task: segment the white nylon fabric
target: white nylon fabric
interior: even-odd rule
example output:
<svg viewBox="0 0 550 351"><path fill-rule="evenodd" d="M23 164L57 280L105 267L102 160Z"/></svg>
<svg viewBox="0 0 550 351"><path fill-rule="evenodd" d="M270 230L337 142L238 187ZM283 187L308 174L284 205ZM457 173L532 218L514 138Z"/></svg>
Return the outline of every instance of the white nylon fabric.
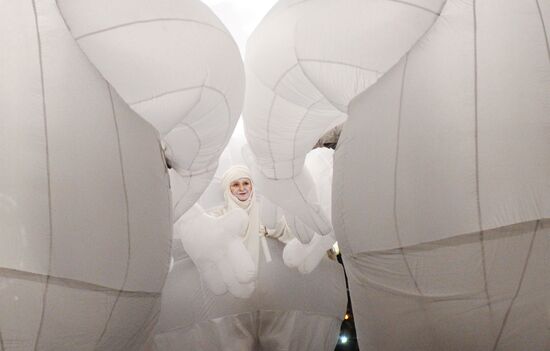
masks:
<svg viewBox="0 0 550 351"><path fill-rule="evenodd" d="M260 171L256 181L270 183L269 189L277 189L277 183L284 182L294 188L290 194L274 190L266 194L273 202L295 214L314 231L324 236L332 231L328 216L315 205L316 200L303 195L314 186L307 175L302 175L305 156L323 133L346 119L347 106L350 100L370 86L398 60L435 21L444 0L420 1L347 0L343 2L334 0L287 1L279 2L264 19L249 39L246 60L247 82L246 102L243 113L247 138Z"/></svg>
<svg viewBox="0 0 550 351"><path fill-rule="evenodd" d="M259 261L259 278L254 282L255 290L247 299L233 297L241 291L231 290L226 277L218 277L218 284L211 282L215 275L202 274L203 262L189 258L180 239L175 239L173 247L174 267L170 273L163 294L162 312L155 339L150 340L147 350L281 350L333 350L337 340L342 317L346 307L345 283L342 269L337 263L324 258L317 269L308 275L302 275L295 269L288 268L283 261L283 243L271 238L266 239L273 260L268 264L261 253ZM224 204L220 183L223 173L235 163L242 164L241 150L245 139L235 135L221 157L217 174L207 190L198 203L206 208L218 208ZM275 228L284 212L260 195L260 207L261 223L269 228ZM204 232L206 224L197 227L205 237L206 247L215 248L210 234L216 232L215 227ZM327 161L321 158L307 159L318 170L323 170ZM243 266L232 266L232 262L224 261L222 256L223 265L241 270ZM224 228L218 223L221 234L230 235L229 228ZM323 292L313 297L311 291ZM188 212L180 221L193 214ZM203 256L215 254L212 250ZM220 282L227 286L224 291ZM325 176L321 171L317 176ZM255 192L259 191L255 183ZM225 294L217 295L227 290ZM192 262L199 262L198 266Z"/></svg>
<svg viewBox="0 0 550 351"><path fill-rule="evenodd" d="M241 112L244 90L244 71L241 56L231 35L210 9L199 0L161 0L152 2L147 0L56 0L76 42L105 78L111 83L133 110L156 127L162 135L167 157L173 169L170 173L174 191L174 200L177 218L193 205L208 185L215 172L217 161L229 139Z"/></svg>
<svg viewBox="0 0 550 351"><path fill-rule="evenodd" d="M329 228L328 234L321 235L317 234L325 232L321 230L316 231L299 219L304 217L309 224L313 223L320 226L327 225L324 209L316 199L321 197L330 191L330 180L332 168L322 168L323 160L319 153L314 153L312 157L307 157L307 164L318 173L316 181L305 166L304 171L295 178L290 180L270 180L262 176L247 144L243 148L243 155L252 170L253 179L260 179L260 182L255 182L256 189L267 194L268 199L274 197L281 201L278 206L285 206L284 215L292 234L288 241L283 254L283 260L288 267L297 268L301 273L306 274L314 270L328 250L333 246L336 241L333 231ZM277 207L268 200L268 205ZM306 207L315 211L307 212ZM317 222L320 218L323 222Z"/></svg>
<svg viewBox="0 0 550 351"><path fill-rule="evenodd" d="M357 330L361 350L502 350L506 351L519 350L546 351L550 345L549 283L550 271L550 222L546 220L523 223L484 232L483 252L480 243L480 232L412 246L406 248L362 253L344 257ZM485 273L482 268L483 253L486 257L487 267Z"/></svg>
<svg viewBox="0 0 550 351"><path fill-rule="evenodd" d="M234 163L244 163L241 151L244 145L244 136L234 135L220 159L220 166L214 179L200 199L176 224L176 236L181 237L185 249L195 264L208 288L218 295L223 294L228 291L236 297L248 298L254 289L257 269L250 269L250 258L257 262L259 258L260 244L265 259L269 261L269 251L264 246L265 238L256 236L263 232L260 227L265 227L270 235L284 234L280 240L288 244L284 249L283 258L286 265L303 273L308 273L314 270L335 240L333 235L321 237L306 226L294 215L282 210L270 202L266 197L261 195L262 188L251 178L254 185L254 207L258 209L260 217L251 221L251 217L256 215L249 213L244 223L246 231L236 224L241 222L240 213L232 213L231 208L242 209L227 199L230 195L228 190L229 180L251 176L245 166L233 166ZM317 172L315 176L318 183L319 197L324 198L330 197L332 152L328 153L318 150L307 157L308 165ZM308 245L303 245L293 239L294 235L309 236ZM246 236L252 240L254 233L259 241L245 240ZM201 207L213 209L205 214ZM251 226L256 226L256 231L251 230Z"/></svg>
<svg viewBox="0 0 550 351"><path fill-rule="evenodd" d="M175 238L180 238L184 248L191 258L211 291L218 295L224 294L228 291L235 296L245 298L252 294L257 274L257 263L248 248L249 242L243 241L243 235L249 225L249 216L242 208L236 208L229 210L218 216L212 216L203 212L199 205L195 205L175 224ZM259 240L256 240L256 251L259 255ZM258 236L258 230L254 233Z"/></svg>
<svg viewBox="0 0 550 351"><path fill-rule="evenodd" d="M242 62L236 46L228 32L207 7L198 1L73 1L35 0L6 4L0 16L2 33L0 63L2 77L0 87L0 158L3 171L0 177L0 212L2 241L0 245L0 350L137 350L147 337L158 316L160 292L168 269L173 216L170 201L170 176L178 216L192 205L207 185L217 166L217 158L228 140L240 111L244 86ZM168 174L163 154L167 155L173 170Z"/></svg>
<svg viewBox="0 0 550 351"><path fill-rule="evenodd" d="M0 40L0 175L0 349L4 351L51 350L130 350L139 345L159 310L160 293L168 270L172 230L169 178L163 161L158 132L129 108L112 87L94 68L76 44L66 27L54 0L3 2L0 17L0 29L3 34Z"/></svg>
<svg viewBox="0 0 550 351"><path fill-rule="evenodd" d="M440 18L412 51L407 55L374 87L357 98L350 107L350 118L341 137L335 168L335 205L335 217L347 219L339 224L344 250L355 252L395 248L550 217L550 139L547 132L550 113L550 68L547 37L542 20L548 21L548 2L543 2L540 13L536 2L527 5L523 2L510 0L505 2L448 2ZM348 208L354 208L354 214L347 213Z"/></svg>
<svg viewBox="0 0 550 351"><path fill-rule="evenodd" d="M550 1L491 0L403 1L392 0L346 1L311 0L307 1L280 1L253 34L247 49L248 90L244 112L246 132L252 151L267 182L287 182L301 173L304 156L324 131L348 117L335 155L332 218L350 275L350 289L361 350L548 350L550 317L548 223L550 208L550 140L548 133L550 110L550 52L549 45ZM300 220L316 231L323 229L310 219L316 211L307 197ZM277 192L265 193L273 202L285 207Z"/></svg>
<svg viewBox="0 0 550 351"><path fill-rule="evenodd" d="M550 139L548 133L550 118L550 61L545 23L550 22L550 3L546 1L462 1L448 0L438 20L413 49L388 73L350 104L349 115L335 155L333 220L350 278L350 291L356 319L360 347L373 350L547 350L550 346L549 327L550 285L548 239L548 219L550 215ZM391 335L399 329L399 338Z"/></svg>
<svg viewBox="0 0 550 351"><path fill-rule="evenodd" d="M332 351L337 343L340 326L347 302L343 270L338 263L325 258L317 269L309 275L303 275L286 267L281 259L283 244L276 240L267 240L273 258L272 262L266 263L263 257L260 258L259 274L255 292L249 299L239 299L228 294L216 296L206 287L192 261L182 251L176 256L174 268L169 274L162 298L162 310L154 341L155 351L181 351L186 350L225 351L230 350L241 351L278 350L301 351ZM176 241L174 248L180 247Z"/></svg>

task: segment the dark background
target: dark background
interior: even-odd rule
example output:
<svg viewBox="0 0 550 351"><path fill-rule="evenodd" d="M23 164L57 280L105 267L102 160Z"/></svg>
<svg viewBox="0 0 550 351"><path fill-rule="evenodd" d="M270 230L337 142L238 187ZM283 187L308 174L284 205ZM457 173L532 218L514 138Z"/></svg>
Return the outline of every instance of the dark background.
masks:
<svg viewBox="0 0 550 351"><path fill-rule="evenodd" d="M346 274L345 278L346 284L347 296L348 300L346 313L347 319L344 319L341 326L340 334L338 343L334 351L359 351L356 335L354 320L351 302L349 291L348 279ZM338 254L337 259L340 264L344 267L344 274L345 272L345 268L340 254ZM347 337L347 342L344 344L342 338L343 336Z"/></svg>

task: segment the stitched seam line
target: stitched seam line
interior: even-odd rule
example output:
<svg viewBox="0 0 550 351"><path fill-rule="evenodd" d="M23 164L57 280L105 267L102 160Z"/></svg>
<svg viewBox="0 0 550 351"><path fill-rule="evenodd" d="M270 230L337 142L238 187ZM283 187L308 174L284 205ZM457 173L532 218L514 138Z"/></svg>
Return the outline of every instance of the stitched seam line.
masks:
<svg viewBox="0 0 550 351"><path fill-rule="evenodd" d="M208 23L203 22L191 19L179 18L155 18L157 19L138 20L117 25L94 31L78 36L74 38L77 41L87 37L106 32L138 24L145 24L157 22L164 22L168 21L175 22L181 22L192 23L202 25L216 30L226 35L230 35L226 31Z"/></svg>
<svg viewBox="0 0 550 351"><path fill-rule="evenodd" d="M199 89L206 89L217 93L223 97L224 101L227 111L227 121L228 127L225 134L224 138L224 142L221 147L217 149L217 152L221 151L224 147L230 136L231 117L232 113L226 94L220 90L214 87L203 84L201 85L193 86L164 92L158 95L148 98L129 103L132 107L140 103L149 102L158 98L177 93L190 90ZM202 91L201 96L202 98Z"/></svg>
<svg viewBox="0 0 550 351"><path fill-rule="evenodd" d="M483 219L482 215L480 193L480 179L479 144L479 118L478 113L479 109L478 102L478 61L477 28L477 15L476 0L473 0L472 8L473 12L473 27L474 31L473 35L474 53L473 52L474 60L474 125L475 123L474 132L475 160L475 180L476 202L478 218L478 226L481 234L479 234L483 276L484 284L484 289L490 315L492 315L492 306L489 292L487 274L486 253L484 241Z"/></svg>
<svg viewBox="0 0 550 351"><path fill-rule="evenodd" d="M119 290L105 286L73 279L69 278L57 277L50 274L50 284L55 285L69 287L72 289L85 290L105 293L108 294L115 294L119 292ZM48 276L44 274L34 273L8 268L0 268L0 277L6 277L10 279L23 280L30 282L39 282L45 280ZM134 291L126 290L122 292L122 296L133 297L156 297L160 296L160 292Z"/></svg>
<svg viewBox="0 0 550 351"><path fill-rule="evenodd" d="M146 319L146 320L141 327L136 330L136 331L127 341L124 348L121 350L128 350L128 347L131 342L136 339L136 338L144 329L149 321L149 320ZM153 310L156 305L156 301L152 301L152 305L147 314L149 316ZM160 313L160 309L152 316L150 320L154 320L157 318Z"/></svg>
<svg viewBox="0 0 550 351"><path fill-rule="evenodd" d="M293 146L292 167L292 175L294 178L295 174L295 162L294 162L296 158L296 143L298 134L304 121L307 117L312 107L323 100L325 99L323 98L322 98L318 100L309 105L304 113L297 126L294 135L293 142Z"/></svg>
<svg viewBox="0 0 550 351"><path fill-rule="evenodd" d="M273 151L272 142L270 137L271 133L271 127L272 111L276 100L278 96L276 91L279 85L282 81L294 68L298 66L298 62L287 69L279 78L272 89L274 95L271 102L268 114L266 131L267 137L268 148L273 164L273 178L277 178L276 166Z"/></svg>
<svg viewBox="0 0 550 351"><path fill-rule="evenodd" d="M522 286L528 265L532 252L536 235L540 224L540 220L536 221L534 230L528 250L524 264L518 285L514 295L506 312L503 320L498 334L494 344L493 351L496 351L505 327L512 309L514 303L519 295L520 290Z"/></svg>
<svg viewBox="0 0 550 351"><path fill-rule="evenodd" d="M404 1L398 0L386 0L389 1L402 4L408 6L414 7L431 13L437 16L441 15L440 14L428 8L415 4Z"/></svg>
<svg viewBox="0 0 550 351"><path fill-rule="evenodd" d="M415 288L421 297L423 296L422 292L412 272L412 270L403 249L403 245L399 230L397 210L397 188L398 170L400 143L399 144L401 130L402 108L404 96L405 82L408 60L408 53L404 60L404 64L401 82L398 113L398 119L396 135L396 151L394 167L393 206L393 210L394 224L396 236L402 257L407 269L409 275L414 284Z"/></svg>
<svg viewBox="0 0 550 351"><path fill-rule="evenodd" d="M37 8L35 0L32 0L32 4L35 21L38 51L38 58L40 69L40 76L42 99L42 111L44 122L45 150L46 158L46 167L48 187L48 198L49 238L49 250L48 267L44 290L42 298L42 308L40 321L34 343L34 351L38 349L39 342L44 322L46 309L47 296L50 277L52 266L53 236L52 211L51 186L50 160L49 149L47 113L45 91L44 72L42 48L41 37L39 26Z"/></svg>
<svg viewBox="0 0 550 351"><path fill-rule="evenodd" d="M550 59L550 47L548 35L546 30L546 26L544 20L544 16L543 18L542 11L540 5L539 0L536 0L536 3L538 11L541 21L543 32L545 39L547 50L549 61Z"/></svg>
<svg viewBox="0 0 550 351"><path fill-rule="evenodd" d="M312 1L310 0L301 0L303 1L296 2L287 6L287 9L290 8L303 4L309 1Z"/></svg>
<svg viewBox="0 0 550 351"><path fill-rule="evenodd" d="M365 71L374 72L372 73L382 74L383 72L378 71L378 70L366 68L361 66L348 63L339 61L331 60L326 60L307 58L299 58L297 59L299 63L306 62L323 63L334 64L344 66L356 69L360 69Z"/></svg>
<svg viewBox="0 0 550 351"><path fill-rule="evenodd" d="M129 214L129 204L126 180L124 168L124 163L122 149L120 139L120 133L111 89L110 85L106 82L108 91L113 120L117 137L117 147L121 169L121 176L123 188L125 208L127 232L127 257L125 271L122 284L118 292L104 327L95 345L94 349L98 348L105 335L118 302L127 282L129 271L131 256L131 234Z"/></svg>
<svg viewBox="0 0 550 351"><path fill-rule="evenodd" d="M199 145L198 149L193 158L189 166L189 169L191 169L197 157L202 146L202 143L196 130L188 124L186 123L182 123L180 124L185 126L193 132L198 141ZM192 173L187 176L187 188L184 194L180 197L176 203L175 202L174 208L178 206L181 202L187 195L190 190L190 186L192 178L198 174L194 174ZM176 168L175 170L176 172L181 175ZM207 173L208 172L204 172L200 174ZM184 178L185 176L182 175Z"/></svg>

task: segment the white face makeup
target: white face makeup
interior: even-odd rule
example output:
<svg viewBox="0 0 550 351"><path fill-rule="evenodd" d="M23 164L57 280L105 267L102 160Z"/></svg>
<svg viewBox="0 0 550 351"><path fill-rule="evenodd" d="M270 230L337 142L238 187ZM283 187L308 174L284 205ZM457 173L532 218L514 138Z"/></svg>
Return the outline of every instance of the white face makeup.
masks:
<svg viewBox="0 0 550 351"><path fill-rule="evenodd" d="M230 188L231 194L232 194L240 201L244 201L248 200L248 199L252 193L252 183L250 179L248 178L240 178L237 180L235 180L230 183Z"/></svg>

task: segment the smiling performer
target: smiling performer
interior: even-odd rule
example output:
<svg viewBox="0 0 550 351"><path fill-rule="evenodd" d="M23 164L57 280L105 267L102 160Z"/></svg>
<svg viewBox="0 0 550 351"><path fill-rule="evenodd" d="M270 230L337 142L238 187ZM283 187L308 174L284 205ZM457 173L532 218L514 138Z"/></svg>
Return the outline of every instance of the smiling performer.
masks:
<svg viewBox="0 0 550 351"><path fill-rule="evenodd" d="M294 238L283 216L274 229L266 227L260 223L260 216L259 205L255 192L249 169L243 165L235 165L230 168L223 174L221 183L224 194L225 204L223 208L211 212L212 215L217 216L222 215L236 208L240 208L246 211L249 217L249 222L246 231L242 234L243 238L243 243L250 253L254 262L258 265L260 246L261 245L267 262L271 261L271 258L265 237L275 238L285 243Z"/></svg>

